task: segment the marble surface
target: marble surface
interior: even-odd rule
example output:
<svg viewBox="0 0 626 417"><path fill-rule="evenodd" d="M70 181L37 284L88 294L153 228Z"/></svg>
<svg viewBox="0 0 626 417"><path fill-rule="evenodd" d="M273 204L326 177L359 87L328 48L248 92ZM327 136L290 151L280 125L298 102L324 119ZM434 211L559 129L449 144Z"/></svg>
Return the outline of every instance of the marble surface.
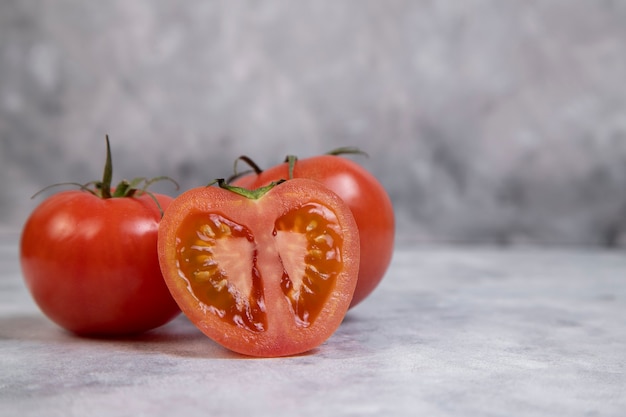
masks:
<svg viewBox="0 0 626 417"><path fill-rule="evenodd" d="M0 239L0 416L65 416L322 416L624 416L626 401L626 255L617 251L575 249L431 247L400 244L385 280L370 298L349 312L343 326L323 345L307 355L276 359L249 359L227 352L205 337L183 317L136 339L92 340L70 336L47 320L34 305L21 279L17 255L17 236L7 235Z"/></svg>

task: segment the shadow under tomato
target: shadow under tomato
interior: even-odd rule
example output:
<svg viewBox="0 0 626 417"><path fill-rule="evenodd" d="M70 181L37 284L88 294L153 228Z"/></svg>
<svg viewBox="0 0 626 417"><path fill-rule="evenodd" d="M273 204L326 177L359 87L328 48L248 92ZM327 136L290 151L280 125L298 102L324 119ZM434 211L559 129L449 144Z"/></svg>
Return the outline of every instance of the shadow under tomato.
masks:
<svg viewBox="0 0 626 417"><path fill-rule="evenodd" d="M44 317L39 315L34 314L32 315L20 315L0 318L0 340L19 340L40 341L51 340L55 341L59 339L58 328Z"/></svg>
<svg viewBox="0 0 626 417"><path fill-rule="evenodd" d="M49 344L54 346L65 345L74 349L78 347L87 349L98 348L103 348L118 352L128 352L129 354L164 355L186 358L211 359L242 359L255 360L268 359L244 355L229 350L221 346L206 336L189 321L185 316L181 315L169 323L165 325L147 332L136 335L116 337L92 337L80 336L62 329L42 315L33 314L0 318L0 340L28 341L45 345ZM315 355L321 352L319 347L306 352L290 356L291 358Z"/></svg>
<svg viewBox="0 0 626 417"><path fill-rule="evenodd" d="M123 348L147 353L168 355L187 358L222 359L236 359L244 357L224 348L206 336L189 321L185 316L181 315L169 323L156 329L138 335L113 338L93 338L104 343Z"/></svg>
<svg viewBox="0 0 626 417"><path fill-rule="evenodd" d="M171 322L158 328L135 336L113 337L86 337L76 335L61 328L42 315L33 314L31 315L18 315L0 318L0 340L7 341L25 341L53 346L66 345L75 349L79 345L87 349L94 348L102 348L137 353L173 355L174 356L219 359L229 359L238 358L242 356L227 350L211 340L203 334L182 315Z"/></svg>
<svg viewBox="0 0 626 417"><path fill-rule="evenodd" d="M206 336L189 321L185 316L181 315L172 322L158 329L133 337L113 339L107 339L119 342L127 342L134 348L144 350L157 351L161 353L183 357L192 357L222 359L254 360L273 359L244 355L231 351L221 346ZM319 352L319 348L315 348L309 351L285 357L294 358L314 355Z"/></svg>

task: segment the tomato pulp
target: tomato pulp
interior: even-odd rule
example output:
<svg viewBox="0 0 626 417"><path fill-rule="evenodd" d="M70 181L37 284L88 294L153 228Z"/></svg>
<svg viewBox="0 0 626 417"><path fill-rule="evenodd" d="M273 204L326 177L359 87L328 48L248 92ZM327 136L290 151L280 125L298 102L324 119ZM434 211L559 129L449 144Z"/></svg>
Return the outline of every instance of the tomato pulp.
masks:
<svg viewBox="0 0 626 417"><path fill-rule="evenodd" d="M349 209L340 198L317 182L303 179L285 181L252 198L221 187L202 187L189 190L176 198L165 213L160 226L158 242L159 258L164 278L172 294L187 317L206 335L228 349L246 355L268 357L298 354L315 348L329 338L341 324L352 298L358 277L359 255L358 228Z"/></svg>
<svg viewBox="0 0 626 417"><path fill-rule="evenodd" d="M361 250L359 278L351 306L355 306L368 297L378 285L386 273L392 258L395 234L395 218L392 203L386 191L378 180L358 163L337 155L321 155L295 161L292 174L294 178L308 178L318 181L341 197L351 209L359 229ZM243 176L233 181L233 185L254 189L265 185L271 182L289 178L289 163L283 163L256 174Z"/></svg>

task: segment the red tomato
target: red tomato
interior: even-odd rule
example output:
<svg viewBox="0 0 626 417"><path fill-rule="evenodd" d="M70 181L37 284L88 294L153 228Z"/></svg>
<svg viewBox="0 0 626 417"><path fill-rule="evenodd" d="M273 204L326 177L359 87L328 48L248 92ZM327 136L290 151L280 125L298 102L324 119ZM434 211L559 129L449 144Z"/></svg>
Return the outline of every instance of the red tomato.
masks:
<svg viewBox="0 0 626 417"><path fill-rule="evenodd" d="M158 242L159 259L166 283L185 315L207 336L228 349L245 355L271 357L297 354L313 349L329 338L340 325L350 304L358 276L359 248L358 230L350 210L340 198L317 182L295 178L252 196L217 187L202 187L189 190L177 197L165 213L160 226Z"/></svg>
<svg viewBox="0 0 626 417"><path fill-rule="evenodd" d="M179 314L180 310L170 294L161 274L157 254L157 234L162 211L173 199L164 195L146 193L133 189L129 182L121 182L113 196L110 189L111 164L107 138L107 169L102 183L96 183L95 190L65 191L50 196L35 209L26 222L21 236L20 257L24 279L34 299L44 314L63 328L80 335L99 336L113 336L139 333L164 324Z"/></svg>
<svg viewBox="0 0 626 417"><path fill-rule="evenodd" d="M394 246L395 226L395 218L392 203L384 188L375 177L354 161L335 155L322 155L296 161L293 170L293 178L307 178L319 181L342 198L350 208L355 218L360 234L360 245L361 249L359 278L353 299L350 307L354 307L372 293L382 279L391 261ZM284 163L256 174L247 175L234 180L232 185L253 189L281 179L289 178L289 163Z"/></svg>

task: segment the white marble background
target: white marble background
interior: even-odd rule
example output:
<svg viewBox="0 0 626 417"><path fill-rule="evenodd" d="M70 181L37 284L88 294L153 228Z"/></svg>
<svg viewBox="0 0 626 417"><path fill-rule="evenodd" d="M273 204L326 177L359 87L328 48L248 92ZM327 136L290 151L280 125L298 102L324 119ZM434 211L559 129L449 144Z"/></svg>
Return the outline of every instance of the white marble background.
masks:
<svg viewBox="0 0 626 417"><path fill-rule="evenodd" d="M394 201L401 236L423 241L622 245L626 196L626 2L619 0L465 0L239 1L193 0L179 2L149 0L94 2L71 0L12 0L0 2L0 229L18 230L35 203L28 198L43 186L62 181L86 182L101 176L105 132L112 136L117 177L168 175L178 179L184 189L230 173L233 159L244 153L253 156L264 167L279 161L288 153L309 156L343 145L357 145L371 155L360 161L382 181Z"/></svg>

